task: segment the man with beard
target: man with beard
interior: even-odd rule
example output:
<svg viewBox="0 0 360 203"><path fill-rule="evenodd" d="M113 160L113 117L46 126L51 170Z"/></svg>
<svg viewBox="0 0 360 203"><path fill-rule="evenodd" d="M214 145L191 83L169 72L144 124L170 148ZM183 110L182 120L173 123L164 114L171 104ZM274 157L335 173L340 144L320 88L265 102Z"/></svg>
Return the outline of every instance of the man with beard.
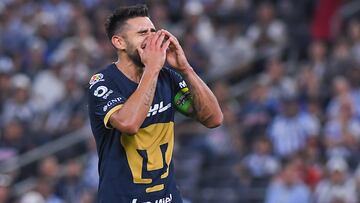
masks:
<svg viewBox="0 0 360 203"><path fill-rule="evenodd" d="M123 7L114 11L105 24L108 37L117 51L118 61L108 66L91 77L89 91L89 112L92 130L96 141L99 158L99 169L100 179L98 193L98 202L113 203L111 202L142 203L168 202L177 203L182 202L179 192L176 187L172 157L174 142L174 115L176 109L184 114L195 118L205 126L211 128L217 127L222 123L223 117L220 107L213 93L197 75L189 64L179 43L175 37L166 30L157 31L148 16L147 6L142 5ZM166 60L173 69L163 67Z"/></svg>

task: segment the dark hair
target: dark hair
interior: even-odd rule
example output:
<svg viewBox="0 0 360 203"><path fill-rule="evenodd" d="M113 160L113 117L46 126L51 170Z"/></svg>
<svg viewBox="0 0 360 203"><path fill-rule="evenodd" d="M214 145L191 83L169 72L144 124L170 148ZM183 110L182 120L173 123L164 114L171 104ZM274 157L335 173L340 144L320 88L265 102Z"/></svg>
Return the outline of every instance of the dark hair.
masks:
<svg viewBox="0 0 360 203"><path fill-rule="evenodd" d="M117 8L107 19L105 23L105 27L107 36L111 41L112 36L118 31L119 31L126 21L129 19L137 17L149 17L148 13L148 9L146 5L142 4L138 4L138 5L122 7Z"/></svg>

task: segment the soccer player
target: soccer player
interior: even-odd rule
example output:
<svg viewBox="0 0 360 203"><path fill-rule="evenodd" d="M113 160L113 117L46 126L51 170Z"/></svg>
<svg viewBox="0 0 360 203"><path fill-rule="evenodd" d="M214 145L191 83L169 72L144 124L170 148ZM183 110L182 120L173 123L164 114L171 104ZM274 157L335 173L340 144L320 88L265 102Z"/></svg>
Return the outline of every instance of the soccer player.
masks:
<svg viewBox="0 0 360 203"><path fill-rule="evenodd" d="M174 114L176 110L184 114L195 118L205 126L211 128L217 127L222 123L223 117L220 107L213 93L197 75L189 64L178 41L172 34L165 30L156 30L148 15L148 11L145 5L118 8L108 19L105 25L107 34L118 55L118 61L109 65L104 69L92 76L89 89L89 112L92 130L96 141L99 158L99 171L100 179L98 191L98 202L105 203L177 203L182 202L181 197L174 180L174 169L172 161L172 155L174 144ZM164 67L165 60L173 69Z"/></svg>

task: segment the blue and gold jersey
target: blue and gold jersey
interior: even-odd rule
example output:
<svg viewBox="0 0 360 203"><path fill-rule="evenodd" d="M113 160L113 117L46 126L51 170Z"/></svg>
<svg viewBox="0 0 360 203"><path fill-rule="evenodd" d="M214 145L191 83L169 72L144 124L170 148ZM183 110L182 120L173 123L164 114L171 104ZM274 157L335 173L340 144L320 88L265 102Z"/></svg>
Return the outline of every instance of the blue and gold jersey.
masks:
<svg viewBox="0 0 360 203"><path fill-rule="evenodd" d="M187 94L188 90L184 81L180 75L174 71L168 68L163 68L159 74L153 102L145 120L137 134L133 135L127 135L112 127L109 122L110 115L122 107L122 106L137 88L138 84L129 79L117 68L115 64L112 64L93 76L90 81L89 94L89 111L91 126L96 141L99 158L99 171L100 179L98 193L98 202L105 203L170 203L177 203L182 201L174 179L172 156L174 144L174 117L176 106L174 98L179 97L178 93L187 93L180 95L184 98ZM178 99L175 101L185 103L185 99Z"/></svg>

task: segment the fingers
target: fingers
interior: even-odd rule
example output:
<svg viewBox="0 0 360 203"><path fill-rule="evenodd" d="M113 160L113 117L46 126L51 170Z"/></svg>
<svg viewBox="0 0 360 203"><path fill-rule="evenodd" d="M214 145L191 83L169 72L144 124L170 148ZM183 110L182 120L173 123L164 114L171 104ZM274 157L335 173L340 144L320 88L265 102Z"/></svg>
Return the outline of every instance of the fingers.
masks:
<svg viewBox="0 0 360 203"><path fill-rule="evenodd" d="M170 38L174 38L175 39L177 38L168 31L163 29L160 31L164 33ZM177 41L177 40L176 39L176 41Z"/></svg>
<svg viewBox="0 0 360 203"><path fill-rule="evenodd" d="M176 37L166 30L163 30L162 28L161 32L165 33L165 35L169 37L169 39L174 46L178 49L180 48L180 45Z"/></svg>
<svg viewBox="0 0 360 203"><path fill-rule="evenodd" d="M171 44L171 43L175 43L174 39L171 40L166 33L161 31L154 33L153 33L145 39L140 48L137 49L138 52L141 57L147 50L160 50L165 53Z"/></svg>
<svg viewBox="0 0 360 203"><path fill-rule="evenodd" d="M168 38L165 43L162 45L161 49L164 51L166 51L169 46L171 42Z"/></svg>
<svg viewBox="0 0 360 203"><path fill-rule="evenodd" d="M157 46L157 42L160 36L161 32L157 31L159 32L157 32L152 35L151 42L150 43L152 47L156 47Z"/></svg>
<svg viewBox="0 0 360 203"><path fill-rule="evenodd" d="M156 47L161 47L162 44L164 40L165 36L165 34L160 31L159 34L160 32L160 34L156 41Z"/></svg>

